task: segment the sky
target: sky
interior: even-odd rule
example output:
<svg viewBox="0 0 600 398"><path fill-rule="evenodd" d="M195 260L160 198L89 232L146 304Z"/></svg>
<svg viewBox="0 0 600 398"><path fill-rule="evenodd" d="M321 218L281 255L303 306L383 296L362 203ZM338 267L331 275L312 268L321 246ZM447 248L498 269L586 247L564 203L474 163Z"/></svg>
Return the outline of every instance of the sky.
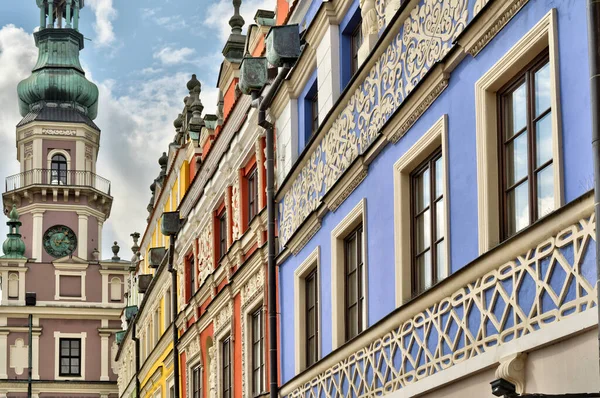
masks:
<svg viewBox="0 0 600 398"><path fill-rule="evenodd" d="M97 84L100 90L99 115L95 121L102 131L97 173L111 181L114 200L111 216L104 227L102 258L110 258L112 254L110 248L115 240L119 242L122 258L130 258L132 242L130 234L134 232L144 233L147 215L146 207L150 198L149 186L160 171L158 159L176 134L172 123L183 108L183 99L188 94L185 85L194 72L202 84L201 99L207 113L215 113L218 96L216 84L220 64L223 59L221 52L231 28L227 23L233 12L232 0L86 0L86 5L81 14L80 31L87 39L80 58L88 79ZM37 58L37 53L32 34L39 23L39 12L35 0L5 1L0 2L0 180L20 172L16 158L15 127L21 118L18 109L16 89L18 82L29 76ZM244 0L240 12L249 25L257 9L275 10L275 0ZM0 228L0 242L4 234Z"/></svg>

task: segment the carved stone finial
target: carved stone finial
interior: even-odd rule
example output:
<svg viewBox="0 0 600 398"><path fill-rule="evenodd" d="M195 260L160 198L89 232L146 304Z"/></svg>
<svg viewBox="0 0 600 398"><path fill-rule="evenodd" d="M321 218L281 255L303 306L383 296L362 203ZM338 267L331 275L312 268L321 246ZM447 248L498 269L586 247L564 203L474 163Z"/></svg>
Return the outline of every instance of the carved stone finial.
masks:
<svg viewBox="0 0 600 398"><path fill-rule="evenodd" d="M521 394L525 392L525 370L527 354L523 353L515 353L501 359L498 367L496 371L496 378L502 378L514 384L516 388L516 393Z"/></svg>
<svg viewBox="0 0 600 398"><path fill-rule="evenodd" d="M230 20L229 23L232 29L232 33L235 34L239 35L242 33L242 29L245 22L243 18L240 14L240 12L241 0L233 0L234 12L234 14Z"/></svg>
<svg viewBox="0 0 600 398"><path fill-rule="evenodd" d="M118 255L120 248L117 243L117 241L115 241L113 247L112 245L112 250L113 254L112 261L120 261L120 257Z"/></svg>
<svg viewBox="0 0 600 398"><path fill-rule="evenodd" d="M100 261L100 253L98 249L96 248L94 248L92 252L92 258L96 261Z"/></svg>

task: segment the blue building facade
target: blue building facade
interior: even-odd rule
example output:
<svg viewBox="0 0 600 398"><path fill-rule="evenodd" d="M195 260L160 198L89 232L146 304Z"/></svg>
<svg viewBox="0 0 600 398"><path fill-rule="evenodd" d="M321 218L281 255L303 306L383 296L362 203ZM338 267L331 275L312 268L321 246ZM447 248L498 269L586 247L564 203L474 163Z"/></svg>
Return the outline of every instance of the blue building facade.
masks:
<svg viewBox="0 0 600 398"><path fill-rule="evenodd" d="M586 8L583 0L363 0L336 0L323 3L298 1L291 11L290 22L300 21L306 47L274 102L272 113L277 125L279 230L280 253L278 257L282 397L403 396L449 396L470 390L469 396L489 396L491 381L500 376L516 385L518 392L560 393L598 391L598 360L583 354L598 352L593 330L597 319L596 310L591 123ZM306 95L316 76L318 91L318 127L307 137ZM551 351L558 345L577 348Z"/></svg>

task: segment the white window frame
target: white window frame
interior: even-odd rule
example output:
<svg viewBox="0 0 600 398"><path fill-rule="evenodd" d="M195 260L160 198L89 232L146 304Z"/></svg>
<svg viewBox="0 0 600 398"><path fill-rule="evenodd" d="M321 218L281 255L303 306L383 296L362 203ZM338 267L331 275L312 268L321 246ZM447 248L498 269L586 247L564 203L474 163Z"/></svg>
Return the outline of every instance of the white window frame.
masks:
<svg viewBox="0 0 600 398"><path fill-rule="evenodd" d="M549 59L551 82L551 97L554 175L554 190L555 210L560 208L564 202L563 166L561 152L562 144L558 50L558 38L556 9L552 9L503 56L494 66L475 83L477 156L478 174L478 212L479 252L483 254L500 243L499 191L497 105L497 92L521 70L547 48L549 52Z"/></svg>
<svg viewBox="0 0 600 398"><path fill-rule="evenodd" d="M364 288L365 306L363 314L363 320L365 327L365 331L368 327L368 309L369 305L368 290L368 243L366 198L363 198L335 228L331 233L331 271L332 287L331 291L332 297L332 349L334 350L346 343L345 332L345 266L344 259L345 239L358 225L363 224L363 242L364 282Z"/></svg>
<svg viewBox="0 0 600 398"><path fill-rule="evenodd" d="M233 398L235 393L234 388L234 378L235 376L233 372L234 363L233 352L233 345L234 341L231 326L231 317L226 321L228 326L224 326L215 337L214 342L216 352L213 360L217 360L216 367L217 396L223 396L222 366L223 362L222 353L222 345L224 340L229 337L230 339L230 352L231 366L230 370L231 376L231 382L232 396Z"/></svg>
<svg viewBox="0 0 600 398"><path fill-rule="evenodd" d="M120 302L122 299L123 295L122 282L121 278L114 276L113 276L110 281L110 301L113 302ZM119 293L118 291L118 296L115 300L113 295L115 287L115 285L118 285Z"/></svg>
<svg viewBox="0 0 600 398"><path fill-rule="evenodd" d="M87 301L85 288L86 284L86 271L73 271L55 270L55 295L54 299L57 301L61 300L76 301ZM65 297L60 295L60 276L76 276L80 277L81 289L81 297Z"/></svg>
<svg viewBox="0 0 600 398"><path fill-rule="evenodd" d="M54 332L55 346L55 380L85 380L86 349L87 332L77 333L63 333L56 331ZM80 376L60 376L60 339L64 338L69 339L80 339Z"/></svg>
<svg viewBox="0 0 600 398"><path fill-rule="evenodd" d="M395 264L396 308L412 299L412 246L411 225L412 220L411 205L411 173L439 148L441 147L443 167L444 225L444 237L446 256L446 266L444 277L450 275L450 246L448 172L448 146L447 115L443 115L421 138L406 151L394 165L394 220Z"/></svg>
<svg viewBox="0 0 600 398"><path fill-rule="evenodd" d="M316 269L318 283L317 288L318 305L317 307L318 329L321 330L321 292L320 285L321 279L320 256L320 246L317 246L307 257L297 269L294 274L294 318L295 340L295 364L296 374L298 374L306 368L306 330L305 326L306 300L306 291L305 278ZM317 341L319 359L321 354L321 335L320 332Z"/></svg>
<svg viewBox="0 0 600 398"><path fill-rule="evenodd" d="M253 352L252 337L253 339L252 320L252 315L260 309L262 312L262 319L264 323L267 319L263 301L263 296L260 295L245 306L243 314L244 325L241 327L245 328L244 344L245 348L246 362L245 376L246 388L245 396L249 398L254 397L252 390L252 383L253 369L252 364L253 358L252 356ZM265 371L263 375L263 382L265 391L262 391L263 394L267 389L267 369L266 365L267 361L267 353L263 351L263 358L265 365ZM266 326L263 322L263 334L264 338L263 343L263 349L266 348L268 335L267 334ZM232 364L234 362L232 356Z"/></svg>

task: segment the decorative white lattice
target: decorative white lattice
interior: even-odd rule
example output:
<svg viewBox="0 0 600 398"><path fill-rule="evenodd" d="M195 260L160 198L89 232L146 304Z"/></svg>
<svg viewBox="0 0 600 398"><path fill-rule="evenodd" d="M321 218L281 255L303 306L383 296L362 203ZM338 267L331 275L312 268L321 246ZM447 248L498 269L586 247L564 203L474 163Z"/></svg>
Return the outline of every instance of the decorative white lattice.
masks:
<svg viewBox="0 0 600 398"><path fill-rule="evenodd" d="M514 259L468 284L451 295L425 310L318 375L289 394L289 398L314 398L376 396L390 393L499 346L533 333L551 324L568 320L570 315L583 312L596 306L595 277L595 246L594 241L595 221L593 216L581 220Z"/></svg>

